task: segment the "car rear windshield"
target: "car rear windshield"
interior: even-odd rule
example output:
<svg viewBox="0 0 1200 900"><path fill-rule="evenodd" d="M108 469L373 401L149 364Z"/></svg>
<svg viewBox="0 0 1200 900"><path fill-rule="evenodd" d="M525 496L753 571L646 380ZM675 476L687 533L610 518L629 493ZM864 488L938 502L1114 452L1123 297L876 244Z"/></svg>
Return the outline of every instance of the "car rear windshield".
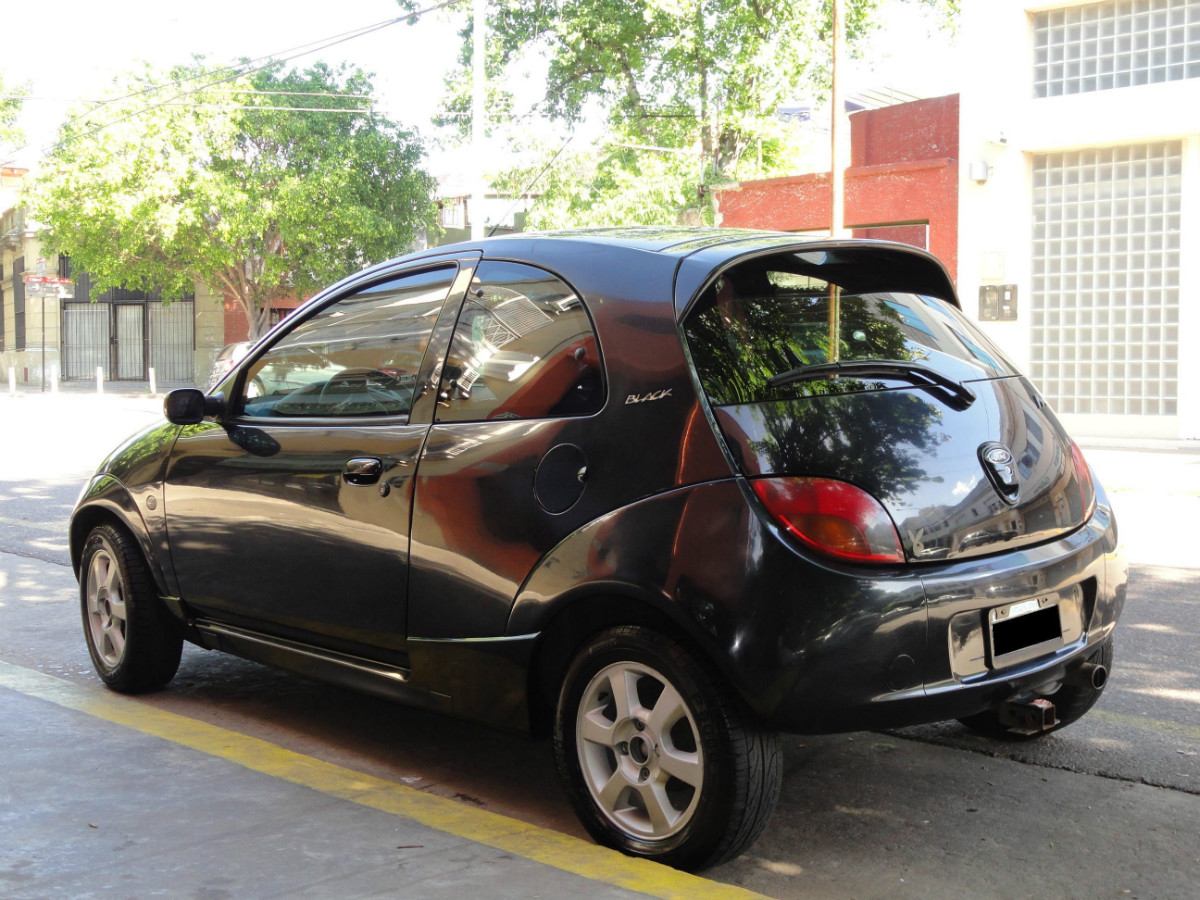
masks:
<svg viewBox="0 0 1200 900"><path fill-rule="evenodd" d="M922 365L960 382L1017 374L1003 356L955 307L940 299L904 290L904 283L897 283L894 290L877 290L881 280L878 271L871 272L869 292L855 285L852 270L840 265L837 280L821 277L821 266L805 261L812 253L775 256L737 266L723 273L705 290L685 322L684 331L700 380L712 404L723 405L907 386L903 380L893 382L885 376L855 377L833 374L814 379L797 378L772 385L770 379L805 368L854 361L883 361Z"/></svg>

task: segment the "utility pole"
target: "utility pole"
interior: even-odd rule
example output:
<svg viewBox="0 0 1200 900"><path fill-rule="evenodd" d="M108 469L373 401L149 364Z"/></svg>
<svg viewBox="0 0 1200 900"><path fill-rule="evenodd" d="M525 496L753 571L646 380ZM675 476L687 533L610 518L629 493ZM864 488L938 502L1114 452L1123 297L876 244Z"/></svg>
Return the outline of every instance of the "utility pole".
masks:
<svg viewBox="0 0 1200 900"><path fill-rule="evenodd" d="M834 238L844 237L844 158L842 150L844 126L844 104L839 76L839 64L844 55L844 0L832 0L831 107L831 213L830 236ZM840 286L830 283L828 289L828 361L835 364L840 358Z"/></svg>
<svg viewBox="0 0 1200 900"><path fill-rule="evenodd" d="M845 122L843 93L839 75L839 65L845 54L845 43L844 0L832 0L831 105L831 214L830 237L844 237L844 128Z"/></svg>
<svg viewBox="0 0 1200 900"><path fill-rule="evenodd" d="M472 70L472 108L471 124L473 187L470 203L471 239L478 240L485 237L484 207L486 186L484 172L484 115L486 81L485 60L486 18L486 0L472 0L473 31Z"/></svg>

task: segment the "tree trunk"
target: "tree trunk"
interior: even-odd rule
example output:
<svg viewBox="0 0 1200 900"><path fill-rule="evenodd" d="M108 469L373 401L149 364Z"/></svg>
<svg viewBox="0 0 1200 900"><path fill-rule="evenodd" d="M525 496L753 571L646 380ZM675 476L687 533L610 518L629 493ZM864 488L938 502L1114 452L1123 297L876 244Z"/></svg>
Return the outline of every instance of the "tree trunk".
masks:
<svg viewBox="0 0 1200 900"><path fill-rule="evenodd" d="M220 277L221 287L236 301L246 319L247 325L247 340L254 341L263 333L261 312L257 307L254 294L244 275L244 271L236 267L224 272Z"/></svg>

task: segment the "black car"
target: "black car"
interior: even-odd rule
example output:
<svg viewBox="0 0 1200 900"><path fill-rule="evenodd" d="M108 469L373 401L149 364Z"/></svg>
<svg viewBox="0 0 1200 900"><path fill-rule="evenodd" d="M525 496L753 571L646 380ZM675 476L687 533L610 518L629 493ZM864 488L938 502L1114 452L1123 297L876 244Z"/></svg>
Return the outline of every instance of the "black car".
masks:
<svg viewBox="0 0 1200 900"><path fill-rule="evenodd" d="M317 296L260 341L211 392L175 391L166 400L167 420L131 439L102 463L74 511L69 535L88 647L101 679L121 692L161 688L176 673L183 640L494 725L552 735L558 768L583 822L599 842L677 866L700 869L744 850L762 830L781 790L778 732L831 732L953 719L995 736L1038 737L1081 717L1102 693L1127 582L1111 506L1080 452L1033 385L962 314L947 272L926 252L898 244L711 229L614 229L503 238L428 250L364 270Z"/></svg>

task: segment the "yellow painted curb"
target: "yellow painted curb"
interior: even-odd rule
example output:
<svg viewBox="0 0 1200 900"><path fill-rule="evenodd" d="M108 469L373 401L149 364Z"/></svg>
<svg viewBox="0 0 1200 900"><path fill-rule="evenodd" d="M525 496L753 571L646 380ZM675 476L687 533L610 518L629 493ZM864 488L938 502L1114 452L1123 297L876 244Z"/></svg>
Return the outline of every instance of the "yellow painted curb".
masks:
<svg viewBox="0 0 1200 900"><path fill-rule="evenodd" d="M761 896L741 888L715 882L644 860L636 859L579 839L308 756L257 738L157 708L104 689L82 686L20 666L0 661L0 687L121 725L309 789L421 823L425 826L598 882L662 898L740 898Z"/></svg>

